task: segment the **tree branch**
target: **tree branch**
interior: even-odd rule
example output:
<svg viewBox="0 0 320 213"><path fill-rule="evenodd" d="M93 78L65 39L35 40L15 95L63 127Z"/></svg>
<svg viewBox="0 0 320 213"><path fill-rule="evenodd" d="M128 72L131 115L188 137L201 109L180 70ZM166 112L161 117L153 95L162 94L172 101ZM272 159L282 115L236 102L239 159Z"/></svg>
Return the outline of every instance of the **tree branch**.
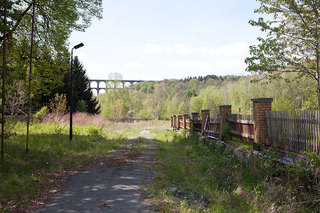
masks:
<svg viewBox="0 0 320 213"><path fill-rule="evenodd" d="M23 19L23 18L32 7L32 3L33 2L29 3L29 5L23 12L20 16L19 18L13 27L8 33L7 36L7 40L11 39L13 35L13 34L16 30L20 24ZM3 43L4 39L3 37L0 37L0 43Z"/></svg>

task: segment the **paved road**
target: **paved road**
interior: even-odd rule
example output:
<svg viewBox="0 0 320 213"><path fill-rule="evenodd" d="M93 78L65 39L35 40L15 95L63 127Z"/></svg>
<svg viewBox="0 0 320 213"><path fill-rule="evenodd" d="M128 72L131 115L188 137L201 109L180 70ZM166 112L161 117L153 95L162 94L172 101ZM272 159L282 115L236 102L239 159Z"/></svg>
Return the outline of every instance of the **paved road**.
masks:
<svg viewBox="0 0 320 213"><path fill-rule="evenodd" d="M138 155L129 148L134 140L129 140L127 146L117 149L100 162L74 176L66 183L66 187L63 191L52 196L47 205L37 210L38 213L43 212L115 212L119 213L134 212L156 212L155 207L148 204L146 199L143 198L139 192L139 187L143 184L151 184L153 175L151 169L154 165L154 159L152 153L155 148L152 139L145 139L146 145Z"/></svg>

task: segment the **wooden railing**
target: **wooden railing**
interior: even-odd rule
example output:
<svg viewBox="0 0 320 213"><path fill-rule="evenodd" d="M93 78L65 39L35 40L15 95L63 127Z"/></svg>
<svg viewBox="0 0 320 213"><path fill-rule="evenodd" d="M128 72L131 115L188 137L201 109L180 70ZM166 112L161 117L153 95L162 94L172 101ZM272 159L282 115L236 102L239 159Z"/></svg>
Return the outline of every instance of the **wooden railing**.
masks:
<svg viewBox="0 0 320 213"><path fill-rule="evenodd" d="M220 120L219 116L213 119L206 120L206 121L202 130L202 120L198 117L195 119L189 119L189 115L185 114L186 115L176 115L172 116L171 121L171 127L176 130L185 129L190 129L191 127L194 131L201 132L204 136L207 135L216 137L220 137L220 127L221 129ZM232 137L235 137L246 141L253 142L254 140L253 125L252 116L248 115L234 114L227 114L226 119L230 126L230 132ZM184 128L184 116L186 120L186 127ZM173 119L178 119L175 126Z"/></svg>
<svg viewBox="0 0 320 213"><path fill-rule="evenodd" d="M298 152L320 152L320 111L267 111L266 114L266 119L268 127L268 134L272 145L282 149Z"/></svg>
<svg viewBox="0 0 320 213"><path fill-rule="evenodd" d="M254 140L254 131L253 120L251 115L232 114L228 114L227 118L226 119L228 122L230 126L230 132L232 136L246 141L253 142Z"/></svg>
<svg viewBox="0 0 320 213"><path fill-rule="evenodd" d="M207 123L207 127L204 130L204 135L208 135L216 137L219 137L220 131L220 119L218 116L217 118L209 120Z"/></svg>
<svg viewBox="0 0 320 213"><path fill-rule="evenodd" d="M229 125L230 129L229 133L232 137L241 139L249 142L253 142L253 148L259 150L263 147L269 147L285 151L301 153L306 152L316 152L320 154L320 111L271 111L271 105L272 99L268 98L260 98L256 99L252 99L253 104L252 115L231 114L231 105L221 105L219 114L214 119L210 119L210 110L201 110L201 114L197 113L192 113L189 120L189 114L179 115L175 115L171 117L171 126L173 130L186 129L190 129L197 132L201 132L201 136L212 136L217 137L223 140L225 132L222 130Z"/></svg>

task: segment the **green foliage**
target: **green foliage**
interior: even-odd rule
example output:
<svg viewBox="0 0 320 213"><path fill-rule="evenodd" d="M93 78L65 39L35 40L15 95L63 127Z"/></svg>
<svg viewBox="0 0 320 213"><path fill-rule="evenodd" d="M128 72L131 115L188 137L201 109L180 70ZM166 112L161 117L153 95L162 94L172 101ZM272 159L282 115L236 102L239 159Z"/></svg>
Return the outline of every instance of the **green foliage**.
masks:
<svg viewBox="0 0 320 213"><path fill-rule="evenodd" d="M287 211L289 207L291 212L312 212L318 210L319 199L319 183L310 182L310 176L309 172L298 166L282 167L273 161L275 154L266 152L262 153L262 158L251 159L250 164L246 165L236 159L227 148L221 149L222 145L214 143L208 146L206 146L194 136L186 137L179 135L172 136L166 133L159 138L158 145L161 151L155 155L158 162L156 169L157 175L153 184L148 190L154 201L158 203L161 211L168 212L173 211L180 212L184 211L189 212L252 212ZM186 196L176 196L171 190L178 187L180 192L188 191L196 192L200 197L204 197L210 202L209 206L205 208L197 203L193 205L195 198L191 199Z"/></svg>
<svg viewBox="0 0 320 213"><path fill-rule="evenodd" d="M62 114L67 112L67 102L66 95L64 94L58 95L60 94L56 93L54 98L49 101L48 106L49 110L52 112L58 113L62 113Z"/></svg>
<svg viewBox="0 0 320 213"><path fill-rule="evenodd" d="M189 89L186 94L186 97L189 98L196 97L197 95L195 89L196 88L191 88L193 89Z"/></svg>
<svg viewBox="0 0 320 213"><path fill-rule="evenodd" d="M45 116L49 111L49 110L47 106L43 106L45 107L42 107L39 111L34 114L33 121L36 122L41 122L41 121L44 115Z"/></svg>
<svg viewBox="0 0 320 213"><path fill-rule="evenodd" d="M272 104L272 109L277 111L290 110L294 110L294 108L293 104L288 98L281 96L276 98L275 98Z"/></svg>
<svg viewBox="0 0 320 213"><path fill-rule="evenodd" d="M190 111L193 112L199 112L199 114L202 108L203 102L203 98L200 96L196 96L198 97L192 97L190 103Z"/></svg>
<svg viewBox="0 0 320 213"><path fill-rule="evenodd" d="M105 94L99 95L99 103L102 107L101 108L101 113L108 118L113 120L117 120L124 119L130 109L129 110L129 105L131 102L132 104L130 96L129 98L129 93L127 88L123 89L118 89L120 90L114 89L110 90L106 93Z"/></svg>
<svg viewBox="0 0 320 213"><path fill-rule="evenodd" d="M229 123L226 123L222 128L222 134L223 140L231 139L231 131L230 133L231 128Z"/></svg>
<svg viewBox="0 0 320 213"><path fill-rule="evenodd" d="M76 111L79 112L87 112L87 105L85 101L83 100L79 100L76 106Z"/></svg>
<svg viewBox="0 0 320 213"><path fill-rule="evenodd" d="M140 112L139 117L143 119L152 119L152 115L151 115L150 111L149 111L146 109L142 109Z"/></svg>
<svg viewBox="0 0 320 213"><path fill-rule="evenodd" d="M140 82L142 83L138 83L134 85L134 88L139 91L141 91L146 94L153 94L155 92L154 83L152 82Z"/></svg>
<svg viewBox="0 0 320 213"><path fill-rule="evenodd" d="M320 5L318 1L302 0L293 0L289 1L285 0L259 0L261 6L254 12L261 14L268 14L269 20L265 20L260 17L257 21L251 20L249 23L253 26L259 27L263 31L267 33L265 38L258 37L259 44L250 46L250 56L245 61L248 65L247 70L251 72L262 73L268 73L270 79L279 78L279 73L296 72L301 76L306 75L315 81L318 85L313 88L317 91L318 109L320 106L320 79L319 74L320 70L319 66L320 60L319 50L320 52L318 29L319 29Z"/></svg>
<svg viewBox="0 0 320 213"><path fill-rule="evenodd" d="M261 97L270 97L274 98L273 107L274 110L299 110L304 109L311 110L317 108L316 98L316 93L314 90L314 83L311 79L304 76L301 77L293 73L284 73L278 78L270 82L266 75L255 75L238 78L234 81L225 81L210 79L206 82L193 79L185 83L174 80L166 80L154 83L154 91L152 94L146 93L140 89L141 83L134 86L136 88L115 89L109 89L107 93L99 96L102 114L111 119L115 119L111 111L120 110L121 119L128 118L168 119L174 114L181 114L195 112L200 112L200 110L206 108L210 109L212 116L215 117L218 113L219 105L231 104L234 113L251 114L251 99ZM186 91L194 90L198 96L186 97ZM208 83L213 84L217 86L209 86ZM286 83L290 80L290 84Z"/></svg>
<svg viewBox="0 0 320 213"><path fill-rule="evenodd" d="M47 191L57 189L59 182L56 175L71 168L76 169L80 167L96 161L97 156L104 156L124 142L124 139L121 134L115 134L111 140L106 138L105 133L103 128L98 126L74 126L76 133L73 140L69 141L68 132L69 128L63 125L42 123L34 123L30 125L30 136L29 153L25 155L25 135L26 123L18 122L17 124L5 129L10 129L17 133L7 138L5 155L0 164L0 175L5 181L0 181L0 198L3 203L0 208L1 211L8 207L13 207L13 203L22 208L27 205L30 205L31 200L35 199L37 193L44 189ZM9 212L14 211L9 208Z"/></svg>
<svg viewBox="0 0 320 213"><path fill-rule="evenodd" d="M185 103L186 102L181 102L178 108L178 109L179 114L185 114L187 111L187 107Z"/></svg>
<svg viewBox="0 0 320 213"><path fill-rule="evenodd" d="M216 89L215 87L209 86L202 90L201 90L199 95L203 97L204 98L202 106L202 109L210 109L210 112L214 115L218 115L220 105L226 104L226 101L223 94L221 90Z"/></svg>
<svg viewBox="0 0 320 213"><path fill-rule="evenodd" d="M75 111L83 112L87 112L92 114L96 114L100 112L100 106L98 105L98 101L93 96L92 92L89 86L89 79L86 74L86 70L84 68L82 64L79 60L76 56L73 62L73 89L72 100L75 107ZM68 105L70 105L70 75L68 72L65 76L64 81L64 87L60 89L61 91L67 95L68 99Z"/></svg>
<svg viewBox="0 0 320 213"><path fill-rule="evenodd" d="M72 30L78 30L83 31L90 25L92 18L101 18L102 10L102 0L83 0L79 1L73 0L58 0L54 1L45 0L41 1L36 1L35 12L36 26L34 36L32 78L32 111L36 111L47 104L51 98L54 98L54 94L60 93L59 88L63 87L63 80L65 73L70 71L68 39ZM27 85L27 75L29 71L30 52L32 5L33 1L8 1L7 46L8 50L6 55L8 67L6 82L8 90L15 91L17 84ZM4 4L0 4L0 20L3 24L3 9ZM9 92L7 99L17 99L14 93ZM0 34L3 35L3 25L0 25ZM1 47L4 38L2 35L0 41Z"/></svg>

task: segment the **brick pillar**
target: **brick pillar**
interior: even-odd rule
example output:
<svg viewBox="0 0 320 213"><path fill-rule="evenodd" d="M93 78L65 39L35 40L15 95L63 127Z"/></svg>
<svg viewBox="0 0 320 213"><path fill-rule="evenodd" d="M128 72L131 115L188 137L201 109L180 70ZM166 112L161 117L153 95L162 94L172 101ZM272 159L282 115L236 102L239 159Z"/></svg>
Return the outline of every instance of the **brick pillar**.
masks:
<svg viewBox="0 0 320 213"><path fill-rule="evenodd" d="M204 129L206 120L208 120L209 122L210 118L210 110L208 109L203 109L205 110L201 110L201 132L203 137L204 135Z"/></svg>
<svg viewBox="0 0 320 213"><path fill-rule="evenodd" d="M199 113L197 112L193 112L191 113L192 117L191 115L192 120L199 120Z"/></svg>
<svg viewBox="0 0 320 213"><path fill-rule="evenodd" d="M173 128L173 114L170 119L170 124L172 130Z"/></svg>
<svg viewBox="0 0 320 213"><path fill-rule="evenodd" d="M176 125L177 127L176 122L176 115L173 115L173 130L176 130Z"/></svg>
<svg viewBox="0 0 320 213"><path fill-rule="evenodd" d="M191 130L195 130L195 127L193 123L195 120L199 120L199 113L197 112L192 112L191 115L190 124L189 122L190 128Z"/></svg>
<svg viewBox="0 0 320 213"><path fill-rule="evenodd" d="M223 140L222 135L222 130L224 126L225 126L227 122L226 120L227 114L231 114L231 105L221 105L220 107L219 105L220 120L220 124L219 139L222 140Z"/></svg>
<svg viewBox="0 0 320 213"><path fill-rule="evenodd" d="M184 128L183 127L182 125L181 127L180 120L184 119L183 118L183 115L181 114L179 114L178 117L178 129Z"/></svg>
<svg viewBox="0 0 320 213"><path fill-rule="evenodd" d="M189 117L189 114L184 114L183 117L183 129L185 129L186 131L187 127L187 122L186 122ZM190 123L189 124L190 126Z"/></svg>
<svg viewBox="0 0 320 213"><path fill-rule="evenodd" d="M254 149L259 149L258 143L264 144L266 145L270 145L270 142L268 141L267 132L267 125L266 120L265 111L271 111L272 108L271 105L273 101L273 98L256 98L251 100L253 103L253 111L252 109L253 114L254 134Z"/></svg>
<svg viewBox="0 0 320 213"><path fill-rule="evenodd" d="M179 128L179 122L178 118L179 120L178 115L176 115L176 119L175 120L176 124L175 127L177 131Z"/></svg>

